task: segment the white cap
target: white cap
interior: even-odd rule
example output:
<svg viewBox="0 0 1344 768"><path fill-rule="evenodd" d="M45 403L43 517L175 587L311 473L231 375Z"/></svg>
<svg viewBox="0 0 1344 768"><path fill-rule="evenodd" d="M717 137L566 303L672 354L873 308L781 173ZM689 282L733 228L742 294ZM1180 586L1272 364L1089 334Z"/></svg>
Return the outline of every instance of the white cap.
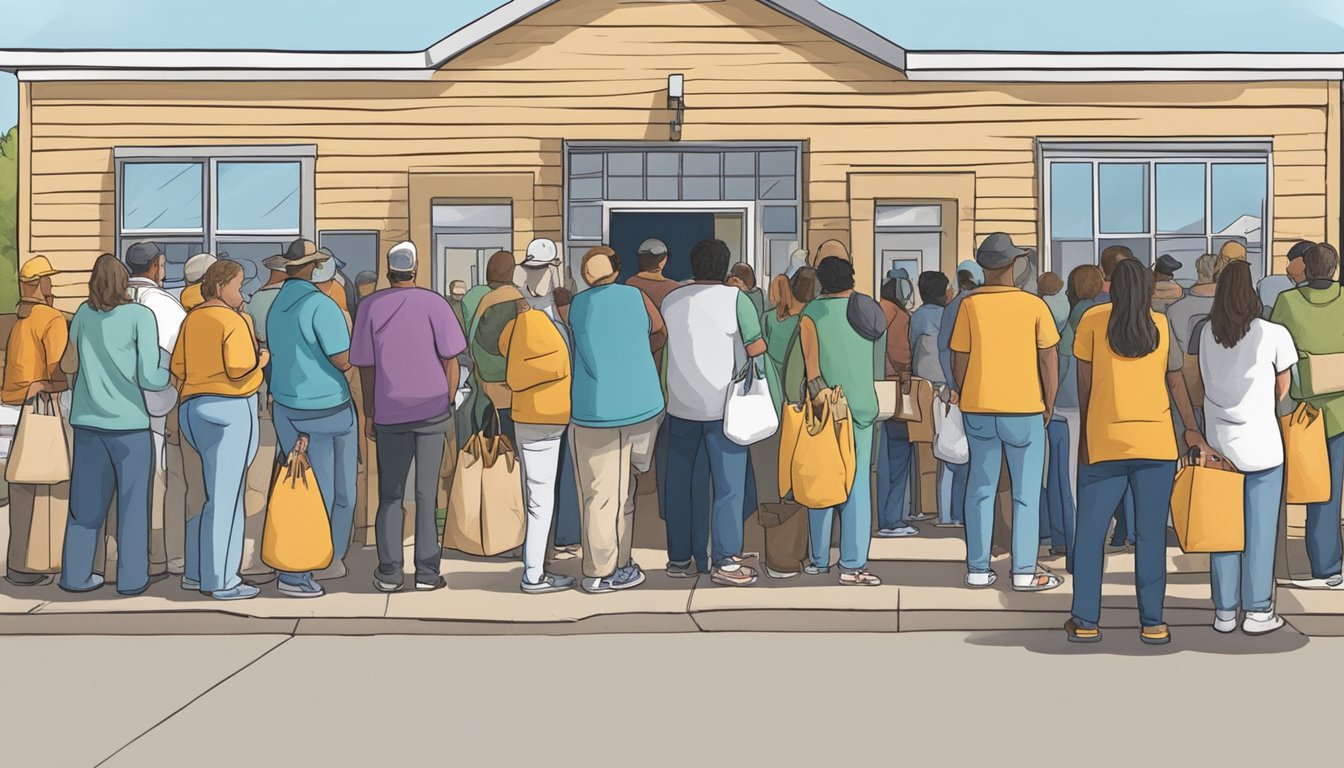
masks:
<svg viewBox="0 0 1344 768"><path fill-rule="evenodd" d="M210 266L216 263L217 259L213 254L207 253L201 253L193 256L187 260L184 266L184 277L187 282L192 283L196 283L201 281Z"/></svg>
<svg viewBox="0 0 1344 768"><path fill-rule="evenodd" d="M522 266L527 267L550 266L557 264L559 260L557 244L551 240L543 238L533 240L528 246Z"/></svg>
<svg viewBox="0 0 1344 768"><path fill-rule="evenodd" d="M389 250L387 260L387 267L389 271L408 273L417 272L417 254L414 244L406 240L395 245Z"/></svg>

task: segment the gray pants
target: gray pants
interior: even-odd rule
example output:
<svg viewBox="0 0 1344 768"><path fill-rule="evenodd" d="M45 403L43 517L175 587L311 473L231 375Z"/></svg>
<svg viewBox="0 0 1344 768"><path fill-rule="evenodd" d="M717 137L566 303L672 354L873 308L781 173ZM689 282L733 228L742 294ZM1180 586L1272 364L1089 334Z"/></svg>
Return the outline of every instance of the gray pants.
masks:
<svg viewBox="0 0 1344 768"><path fill-rule="evenodd" d="M375 526L377 549L379 559L378 574L386 581L400 584L403 578L403 499L412 461L415 465L415 524L414 553L416 582L435 583L439 575L442 550L437 534L436 513L437 491L447 437L455 432L452 411L437 418L401 424L376 426L379 497Z"/></svg>

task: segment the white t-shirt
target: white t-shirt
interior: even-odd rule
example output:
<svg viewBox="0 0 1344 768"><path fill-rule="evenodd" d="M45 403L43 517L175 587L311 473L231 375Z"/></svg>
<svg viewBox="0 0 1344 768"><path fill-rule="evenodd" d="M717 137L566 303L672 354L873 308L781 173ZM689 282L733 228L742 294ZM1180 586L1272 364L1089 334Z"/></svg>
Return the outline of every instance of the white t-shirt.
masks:
<svg viewBox="0 0 1344 768"><path fill-rule="evenodd" d="M747 299L737 287L718 284L691 284L676 289L665 298L661 308L668 334L666 371L668 392L667 411L671 416L694 421L715 421L724 418L726 397L736 373L745 366L747 358L739 322L738 303Z"/></svg>
<svg viewBox="0 0 1344 768"><path fill-rule="evenodd" d="M1298 356L1291 334L1282 326L1257 318L1252 323L1245 337L1230 350L1215 341L1212 326L1204 323L1199 335L1199 365L1205 389L1205 436L1212 448L1227 458L1241 472L1259 472L1279 466L1284 462L1283 444L1278 421L1275 382L1277 375L1297 364Z"/></svg>

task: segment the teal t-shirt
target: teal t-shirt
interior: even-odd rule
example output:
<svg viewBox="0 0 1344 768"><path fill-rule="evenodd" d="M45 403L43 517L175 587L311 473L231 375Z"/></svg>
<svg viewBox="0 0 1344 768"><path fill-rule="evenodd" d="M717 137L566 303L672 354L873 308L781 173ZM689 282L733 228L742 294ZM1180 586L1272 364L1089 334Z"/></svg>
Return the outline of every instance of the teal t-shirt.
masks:
<svg viewBox="0 0 1344 768"><path fill-rule="evenodd" d="M70 422L73 426L116 431L146 430L151 426L143 392L164 390L169 384L169 371L162 366L155 317L148 308L137 304L124 304L102 313L85 302L76 312L70 326L70 344L75 345L79 362L72 397Z"/></svg>
<svg viewBox="0 0 1344 768"><path fill-rule="evenodd" d="M574 355L572 383L572 422L579 426L609 428L633 425L657 416L665 407L658 373L649 346L650 321L641 291L629 285L609 284L582 291L573 298L569 315Z"/></svg>
<svg viewBox="0 0 1344 768"><path fill-rule="evenodd" d="M351 395L346 378L328 358L349 351L351 338L344 314L336 303L307 280L294 278L285 281L273 302L266 318L267 345L272 355L269 392L276 402L285 407L300 410L323 410L338 407L350 401Z"/></svg>
<svg viewBox="0 0 1344 768"><path fill-rule="evenodd" d="M869 427L875 420L878 412L873 365L875 344L864 339L852 327L847 318L848 298L822 297L809 303L802 313L815 324L818 338L820 373L827 386L841 386L846 397L856 428Z"/></svg>

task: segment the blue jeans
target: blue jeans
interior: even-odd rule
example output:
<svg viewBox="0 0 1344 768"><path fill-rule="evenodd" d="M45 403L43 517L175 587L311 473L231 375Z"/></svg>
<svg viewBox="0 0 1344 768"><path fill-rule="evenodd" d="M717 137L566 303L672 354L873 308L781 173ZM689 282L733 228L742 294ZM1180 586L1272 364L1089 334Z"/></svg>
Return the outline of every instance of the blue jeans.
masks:
<svg viewBox="0 0 1344 768"><path fill-rule="evenodd" d="M870 472L872 468L873 436L873 425L854 428L856 477L849 496L843 504L833 508L809 510L809 522L811 561L815 567L829 568L830 548L833 516L838 511L841 523L839 568L845 572L855 572L865 569L868 560L872 521Z"/></svg>
<svg viewBox="0 0 1344 768"><path fill-rule="evenodd" d="M556 486L557 492L553 530L555 547L577 546L580 542L580 529L579 498L575 478L573 461L567 433L562 439L560 450L561 454L559 476ZM659 493L663 492L660 486Z"/></svg>
<svg viewBox="0 0 1344 768"><path fill-rule="evenodd" d="M1166 535L1170 501L1176 470L1176 461L1132 459L1100 462L1079 467L1080 480L1077 529L1073 560L1074 592L1071 615L1084 628L1096 628L1100 615L1105 540L1115 509L1127 489L1134 495L1136 512L1135 582L1142 627L1162 625L1166 578Z"/></svg>
<svg viewBox="0 0 1344 768"><path fill-rule="evenodd" d="M1046 486L1044 490L1045 501L1042 512L1042 527L1049 532L1051 546L1071 551L1073 545L1076 512L1073 499L1071 471L1069 464L1070 449L1068 424L1060 418L1051 421L1046 430L1049 444L1049 456Z"/></svg>
<svg viewBox="0 0 1344 768"><path fill-rule="evenodd" d="M1210 558L1212 596L1215 608L1221 611L1234 611L1239 607L1248 612L1267 612L1272 609L1274 588L1274 565L1280 513L1284 487L1284 466L1244 475L1244 496L1245 544L1242 552L1213 553Z"/></svg>
<svg viewBox="0 0 1344 768"><path fill-rule="evenodd" d="M244 398L203 395L187 399L180 407L181 432L185 442L201 456L202 476L186 478L188 483L200 483L205 495L204 507L198 510L186 510L184 577L199 583L202 592L224 591L239 586L244 536L244 501L246 473L257 452L259 429L256 395Z"/></svg>
<svg viewBox="0 0 1344 768"><path fill-rule="evenodd" d="M1044 420L1041 414L1011 415L968 414L964 415L970 453L965 508L968 570L973 573L991 572L990 562L995 500L1003 461L1006 456L1012 487L1012 574L1032 574L1036 572L1040 525L1040 508L1046 441Z"/></svg>
<svg viewBox="0 0 1344 768"><path fill-rule="evenodd" d="M1331 484L1331 499L1324 503L1307 505L1306 546L1313 578L1330 578L1342 571L1341 530L1341 484L1344 479L1344 433L1327 439Z"/></svg>
<svg viewBox="0 0 1344 768"><path fill-rule="evenodd" d="M882 529L893 529L905 526L906 495L909 490L914 458L914 445L910 442L907 422L891 419L880 426L883 442L879 475L879 503L877 507L878 527Z"/></svg>
<svg viewBox="0 0 1344 768"><path fill-rule="evenodd" d="M352 540L354 502L356 491L358 423L352 402L334 408L314 411L292 409L273 402L273 420L277 436L276 462L283 461L301 434L309 436L308 457L328 511L331 527L334 554L333 563L343 560ZM288 584L304 584L311 578L311 573L279 573L279 579Z"/></svg>
<svg viewBox="0 0 1344 768"><path fill-rule="evenodd" d="M151 430L113 431L75 426L73 430L73 451L69 517L64 539L63 566L59 584L66 589L76 591L90 589L98 539L114 496L116 500L117 592L124 594L139 594L148 587L150 485L153 468L153 444Z"/></svg>
<svg viewBox="0 0 1344 768"><path fill-rule="evenodd" d="M943 464L940 476L939 524L964 523L965 517L966 490L969 474L969 464Z"/></svg>
<svg viewBox="0 0 1344 768"><path fill-rule="evenodd" d="M664 512L669 560L674 563L694 561L699 569L706 570L705 556L706 538L712 538L712 561L715 566L731 565L742 550L749 450L732 442L723 434L722 421L693 421L669 415L665 507ZM704 485L712 481L712 506L695 502L706 495ZM696 472L697 464L707 462L708 473Z"/></svg>

